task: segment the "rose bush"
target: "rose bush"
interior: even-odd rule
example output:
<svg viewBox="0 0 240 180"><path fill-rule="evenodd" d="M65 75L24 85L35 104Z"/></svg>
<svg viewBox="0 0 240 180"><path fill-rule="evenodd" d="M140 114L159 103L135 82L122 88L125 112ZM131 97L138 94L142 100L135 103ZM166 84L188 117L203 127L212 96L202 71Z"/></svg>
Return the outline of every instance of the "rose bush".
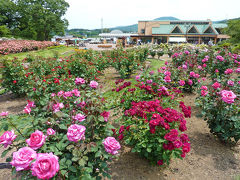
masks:
<svg viewBox="0 0 240 180"><path fill-rule="evenodd" d="M1 43L0 52L0 54L6 55L10 53L16 53L29 51L41 49L52 46L57 46L58 44L59 43L48 41L43 41L25 40L6 40Z"/></svg>
<svg viewBox="0 0 240 180"><path fill-rule="evenodd" d="M13 171L22 171L22 176L28 179L35 177L39 179L62 178L99 178L103 176L110 177L108 173L108 167L107 163L117 154L120 147L119 142L110 140L113 134L111 130L113 127L108 122L109 113L105 108L106 103L99 92L97 86L91 89L89 82L84 79L85 83L76 83L77 79L71 79L71 84L68 88L73 87L73 90L53 92L48 94L48 101L44 104L37 105L33 100L29 100L26 107L31 109L30 113L23 114L19 116L9 115L3 112L1 122L3 130L8 130L9 125L17 130L18 134L17 138L13 131L8 131L3 134L1 144L8 145L8 148L4 151L2 157L14 147L18 147L12 158L7 158L14 168ZM24 124L20 119L25 119ZM36 158L34 152L36 152Z"/></svg>

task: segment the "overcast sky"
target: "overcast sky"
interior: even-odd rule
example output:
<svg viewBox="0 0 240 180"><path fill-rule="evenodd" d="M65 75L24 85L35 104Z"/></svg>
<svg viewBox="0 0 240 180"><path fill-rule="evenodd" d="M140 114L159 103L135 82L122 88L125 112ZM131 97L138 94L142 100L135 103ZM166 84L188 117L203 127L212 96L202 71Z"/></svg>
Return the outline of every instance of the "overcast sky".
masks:
<svg viewBox="0 0 240 180"><path fill-rule="evenodd" d="M233 18L240 17L240 0L172 0L66 0L70 6L65 16L65 18L69 21L69 25L68 29L77 28L81 28L92 29L101 28L101 18L103 18L103 27L106 28L136 24L140 20L151 20L159 17L166 16L172 16L178 18L182 20L205 20L210 19L214 21Z"/></svg>

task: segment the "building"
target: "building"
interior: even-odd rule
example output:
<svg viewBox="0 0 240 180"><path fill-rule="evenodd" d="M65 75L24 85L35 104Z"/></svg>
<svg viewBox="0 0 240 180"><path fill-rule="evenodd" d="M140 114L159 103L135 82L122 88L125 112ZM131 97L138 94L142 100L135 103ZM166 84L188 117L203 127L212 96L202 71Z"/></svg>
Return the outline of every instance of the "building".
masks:
<svg viewBox="0 0 240 180"><path fill-rule="evenodd" d="M132 36L136 40L140 40L145 43L174 43L185 42L192 43L196 44L207 43L211 40L215 44L220 41L230 38L229 36L222 34L222 29L228 26L227 24L221 23L214 23L210 20L202 21L196 20L186 21L182 20L162 21L158 21L155 20L151 21L138 21L138 36Z"/></svg>
<svg viewBox="0 0 240 180"><path fill-rule="evenodd" d="M138 36L138 34L126 33L121 32L123 31L118 30L114 30L109 33L103 33L99 34L100 37L104 39L111 39L113 43L116 43L118 39L119 40L125 40L126 42L126 44L130 42L131 38L131 36Z"/></svg>

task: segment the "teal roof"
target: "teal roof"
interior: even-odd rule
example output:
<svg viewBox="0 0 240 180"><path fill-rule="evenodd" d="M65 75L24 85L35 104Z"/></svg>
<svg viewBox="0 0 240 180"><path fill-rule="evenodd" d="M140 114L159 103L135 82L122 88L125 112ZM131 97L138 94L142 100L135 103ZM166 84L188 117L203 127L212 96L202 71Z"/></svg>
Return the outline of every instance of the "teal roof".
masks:
<svg viewBox="0 0 240 180"><path fill-rule="evenodd" d="M175 26L176 25L165 24L161 24L160 27L153 27L152 30L152 34L170 34L171 32Z"/></svg>
<svg viewBox="0 0 240 180"><path fill-rule="evenodd" d="M152 30L152 34L185 34L194 26L196 29L198 33L187 33L190 34L218 34L218 33L213 25L211 26L215 33L203 33L208 29L209 25L210 24L196 25L191 24L190 26L186 26L181 24L179 25L167 24L162 24L158 27L153 27ZM183 33L172 33L172 32L176 27L177 26L178 26L182 32Z"/></svg>

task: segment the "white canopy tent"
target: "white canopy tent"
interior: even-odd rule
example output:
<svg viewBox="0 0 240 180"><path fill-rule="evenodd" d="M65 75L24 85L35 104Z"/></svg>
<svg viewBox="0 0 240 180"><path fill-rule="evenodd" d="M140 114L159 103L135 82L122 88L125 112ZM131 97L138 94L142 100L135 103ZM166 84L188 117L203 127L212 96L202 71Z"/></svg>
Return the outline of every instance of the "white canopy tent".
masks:
<svg viewBox="0 0 240 180"><path fill-rule="evenodd" d="M167 42L179 42L177 43L183 42L187 42L186 39L186 37L169 37L169 41Z"/></svg>

